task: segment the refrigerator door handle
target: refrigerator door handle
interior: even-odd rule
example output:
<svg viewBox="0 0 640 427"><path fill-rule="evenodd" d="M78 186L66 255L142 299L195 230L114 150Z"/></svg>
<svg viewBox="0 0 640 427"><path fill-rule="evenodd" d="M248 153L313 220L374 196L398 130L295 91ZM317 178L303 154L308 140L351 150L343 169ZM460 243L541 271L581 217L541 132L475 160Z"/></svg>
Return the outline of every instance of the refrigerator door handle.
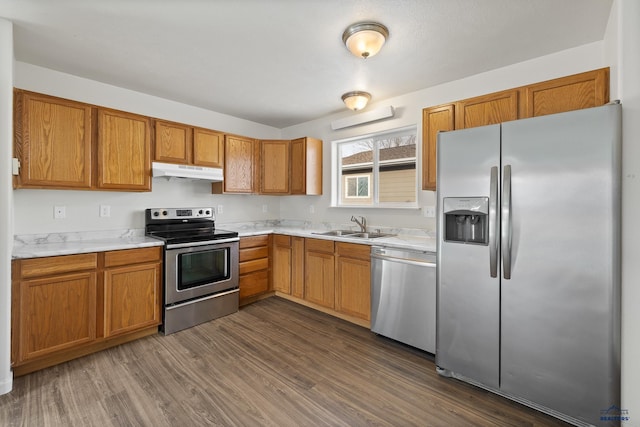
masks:
<svg viewBox="0 0 640 427"><path fill-rule="evenodd" d="M497 220L498 208L498 167L495 166L491 168L490 175L490 195L489 218L489 239L490 261L490 277L497 277L498 263L498 247L499 225Z"/></svg>
<svg viewBox="0 0 640 427"><path fill-rule="evenodd" d="M503 183L501 228L502 248L503 275L504 279L511 279L511 253L512 237L511 214L511 165L505 165L503 172Z"/></svg>

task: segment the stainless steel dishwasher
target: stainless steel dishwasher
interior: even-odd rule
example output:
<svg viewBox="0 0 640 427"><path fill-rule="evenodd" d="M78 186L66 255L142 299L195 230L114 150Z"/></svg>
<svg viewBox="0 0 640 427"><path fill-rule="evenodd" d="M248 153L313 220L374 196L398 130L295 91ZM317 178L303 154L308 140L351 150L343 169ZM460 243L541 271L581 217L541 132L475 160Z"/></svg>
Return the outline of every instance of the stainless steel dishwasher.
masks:
<svg viewBox="0 0 640 427"><path fill-rule="evenodd" d="M436 255L432 252L423 252L375 246L371 248L371 275L372 279L371 300L371 330L376 333L434 354L435 352L436 320Z"/></svg>

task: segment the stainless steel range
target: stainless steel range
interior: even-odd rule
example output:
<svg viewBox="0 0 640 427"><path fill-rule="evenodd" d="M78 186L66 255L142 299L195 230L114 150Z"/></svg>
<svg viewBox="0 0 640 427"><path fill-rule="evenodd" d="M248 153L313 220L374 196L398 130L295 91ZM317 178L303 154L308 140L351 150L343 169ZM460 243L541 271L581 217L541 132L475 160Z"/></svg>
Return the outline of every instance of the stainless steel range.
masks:
<svg viewBox="0 0 640 427"><path fill-rule="evenodd" d="M145 209L145 231L147 236L164 240L164 303L162 332L167 335L238 311L239 297L238 280L239 238L237 232L216 229L213 207L198 207L196 208L161 208Z"/></svg>

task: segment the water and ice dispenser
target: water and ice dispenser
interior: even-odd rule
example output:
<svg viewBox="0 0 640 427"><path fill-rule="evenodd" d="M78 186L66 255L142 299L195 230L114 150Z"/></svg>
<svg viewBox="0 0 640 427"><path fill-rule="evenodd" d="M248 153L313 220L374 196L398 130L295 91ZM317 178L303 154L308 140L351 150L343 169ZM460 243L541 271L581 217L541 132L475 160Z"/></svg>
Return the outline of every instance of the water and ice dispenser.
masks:
<svg viewBox="0 0 640 427"><path fill-rule="evenodd" d="M489 206L489 197L484 197L470 198L444 198L443 203L444 225L444 241L457 243L488 244Z"/></svg>

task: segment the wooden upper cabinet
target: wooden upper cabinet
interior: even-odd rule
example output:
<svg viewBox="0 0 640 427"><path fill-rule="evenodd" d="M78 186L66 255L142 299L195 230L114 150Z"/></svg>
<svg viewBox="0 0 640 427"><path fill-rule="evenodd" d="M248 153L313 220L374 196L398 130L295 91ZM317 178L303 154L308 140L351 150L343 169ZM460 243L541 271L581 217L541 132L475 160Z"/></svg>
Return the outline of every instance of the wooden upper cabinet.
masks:
<svg viewBox="0 0 640 427"><path fill-rule="evenodd" d="M187 164L190 162L192 146L192 137L193 131L190 126L162 121L155 121L155 149L154 160L161 162L183 164Z"/></svg>
<svg viewBox="0 0 640 427"><path fill-rule="evenodd" d="M524 117L534 117L580 109L589 108L603 105L609 102L609 68L601 69L543 82L528 86L524 88L526 99Z"/></svg>
<svg viewBox="0 0 640 427"><path fill-rule="evenodd" d="M456 102L455 121L455 129L462 129L494 124L519 119L518 111L519 89L514 89L481 96Z"/></svg>
<svg viewBox="0 0 640 427"><path fill-rule="evenodd" d="M193 164L195 165L209 167L223 168L224 160L224 135L223 133L201 128L193 128Z"/></svg>
<svg viewBox="0 0 640 427"><path fill-rule="evenodd" d="M103 189L133 191L151 191L151 165L150 120L146 117L124 112L99 108L98 113L98 135L97 144L98 160L97 187Z"/></svg>
<svg viewBox="0 0 640 427"><path fill-rule="evenodd" d="M91 170L92 152L92 108L88 105L72 101L24 91L16 90L14 99L15 155L21 162L20 173L14 182L17 188L65 188L90 189L92 182Z"/></svg>
<svg viewBox="0 0 640 427"><path fill-rule="evenodd" d="M289 182L290 160L290 141L286 140L262 140L260 143L260 170L261 174L260 187L260 193L265 194L288 194L290 190Z"/></svg>
<svg viewBox="0 0 640 427"><path fill-rule="evenodd" d="M303 195L322 195L322 179L323 153L322 140L307 137L291 140L290 194Z"/></svg>
<svg viewBox="0 0 640 427"><path fill-rule="evenodd" d="M451 104L423 109L423 127L422 150L422 160L423 164L422 177L422 190L436 190L436 177L437 173L436 168L437 159L436 155L437 137L439 131L449 131L454 129L454 118L455 106Z"/></svg>
<svg viewBox="0 0 640 427"><path fill-rule="evenodd" d="M229 135L225 135L224 150L224 179L223 183L212 183L212 193L250 193L254 192L255 186L254 170L256 163L256 141L253 139L239 136Z"/></svg>
<svg viewBox="0 0 640 427"><path fill-rule="evenodd" d="M178 164L191 164L199 166L223 168L224 153L224 134L217 131L194 127L182 124L163 121L155 121L155 146L154 161Z"/></svg>

